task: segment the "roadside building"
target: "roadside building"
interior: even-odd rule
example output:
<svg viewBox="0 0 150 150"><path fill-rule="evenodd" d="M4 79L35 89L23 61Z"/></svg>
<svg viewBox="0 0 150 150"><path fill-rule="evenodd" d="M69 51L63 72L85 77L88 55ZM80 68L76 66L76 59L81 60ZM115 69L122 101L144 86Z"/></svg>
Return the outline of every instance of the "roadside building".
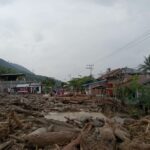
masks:
<svg viewBox="0 0 150 150"><path fill-rule="evenodd" d="M29 86L30 88L30 93L34 93L41 94L42 92L42 84L40 83L36 83L32 82L32 84L31 82Z"/></svg>
<svg viewBox="0 0 150 150"><path fill-rule="evenodd" d="M106 80L103 80L94 82L86 84L85 84L82 86L86 89L85 90L86 95L90 95L88 96L93 95L104 95L105 94L106 84L107 86Z"/></svg>
<svg viewBox="0 0 150 150"><path fill-rule="evenodd" d="M17 93L25 93L23 94L28 93L37 94L41 94L42 90L42 86L41 83L36 83L29 82L22 84L18 84L16 85L16 89Z"/></svg>
<svg viewBox="0 0 150 150"><path fill-rule="evenodd" d="M147 74L138 70L130 68L124 67L126 68L118 68L113 70L109 69L108 68L107 72L99 77L96 82L91 83L83 85L85 89L87 95L93 95L108 96L113 97L117 96L117 89L121 88L122 87L129 86L133 80L133 79L136 75L138 77L137 80L138 80L137 82L142 85L146 85L150 84L150 74Z"/></svg>
<svg viewBox="0 0 150 150"><path fill-rule="evenodd" d="M1 74L0 77L0 92L15 93L35 93L40 94L42 91L42 84L40 83L38 83L30 81L26 81L25 76L25 74L21 73L17 73L13 74Z"/></svg>
<svg viewBox="0 0 150 150"><path fill-rule="evenodd" d="M108 70L105 74L98 78L100 80L106 80L108 86L106 88L106 93L110 92L110 96L116 96L117 92L116 94L117 89L121 88L122 87L129 87L135 78L136 78L138 84L141 85L148 84L148 83L150 80L150 74L142 72L138 70L130 68L124 67L126 68L119 68L112 70L108 69Z"/></svg>
<svg viewBox="0 0 150 150"><path fill-rule="evenodd" d="M0 74L0 92L6 92L10 93L12 89L13 91L14 89L15 88L17 84L21 84L26 82L25 79L25 74L20 73L17 73L13 74Z"/></svg>

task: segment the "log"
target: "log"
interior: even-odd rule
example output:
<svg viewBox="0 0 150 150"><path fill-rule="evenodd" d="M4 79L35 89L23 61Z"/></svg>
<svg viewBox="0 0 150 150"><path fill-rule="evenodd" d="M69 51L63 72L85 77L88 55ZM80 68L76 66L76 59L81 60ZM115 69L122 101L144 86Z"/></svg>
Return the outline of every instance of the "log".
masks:
<svg viewBox="0 0 150 150"><path fill-rule="evenodd" d="M40 113L36 111L34 111L26 110L20 107L16 106L11 106L13 107L12 110L16 112L21 113L28 115L39 117L43 117L44 116Z"/></svg>
<svg viewBox="0 0 150 150"><path fill-rule="evenodd" d="M29 134L28 135L28 136L32 136L45 133L50 132L52 131L54 126L52 125L48 127L42 127L34 131Z"/></svg>
<svg viewBox="0 0 150 150"><path fill-rule="evenodd" d="M50 125L51 124L59 126L62 126L70 128L74 128L74 126L69 124L62 121L51 119L43 119Z"/></svg>
<svg viewBox="0 0 150 150"><path fill-rule="evenodd" d="M7 137L9 133L8 123L4 126L0 126L0 140Z"/></svg>
<svg viewBox="0 0 150 150"><path fill-rule="evenodd" d="M120 144L118 148L121 150L149 150L150 148L150 144L141 143L140 141L140 143L135 141L126 141L128 142L124 142Z"/></svg>
<svg viewBox="0 0 150 150"><path fill-rule="evenodd" d="M55 143L56 150L61 150L60 147L56 144Z"/></svg>
<svg viewBox="0 0 150 150"><path fill-rule="evenodd" d="M62 150L75 150L82 149L81 144L82 140L82 136L87 133L91 131L90 130L94 127L89 123L85 125L80 133L77 138L64 147Z"/></svg>
<svg viewBox="0 0 150 150"><path fill-rule="evenodd" d="M18 117L16 113L13 111L11 111L8 118L9 126L11 126L12 122L11 124L12 119L20 129L21 127L22 129L23 125L21 121Z"/></svg>
<svg viewBox="0 0 150 150"><path fill-rule="evenodd" d="M32 106L31 103L31 101L29 99L22 97L20 98L22 99L18 99L13 102L12 101L12 105L19 106L25 109L30 110L39 110L34 106L36 105Z"/></svg>
<svg viewBox="0 0 150 150"><path fill-rule="evenodd" d="M79 134L80 130L81 129L76 128L72 125L62 121L50 119L48 120L47 120L49 125L53 125L54 127L53 126L53 131L57 132L59 131L63 131L78 132Z"/></svg>
<svg viewBox="0 0 150 150"><path fill-rule="evenodd" d="M130 138L130 134L124 131L117 128L116 128L114 132L115 136L121 140L123 142L125 142L127 139L129 142Z"/></svg>
<svg viewBox="0 0 150 150"><path fill-rule="evenodd" d="M37 124L41 124L42 126L46 126L47 127L53 125L53 129L52 127L53 131L52 129L53 132L64 131L76 132L80 132L80 129L76 128L72 125L69 124L62 121L55 120L51 119L41 118L30 118L29 121L32 122L36 123Z"/></svg>
<svg viewBox="0 0 150 150"><path fill-rule="evenodd" d="M69 142L73 139L77 137L78 135L78 133L74 132L60 131L62 132L49 132L37 134L30 134L24 137L25 140L30 143L38 146L46 146L51 144L52 145L56 144L61 145L63 145Z"/></svg>
<svg viewBox="0 0 150 150"><path fill-rule="evenodd" d="M81 133L81 138L80 145L83 150L101 150L99 149L105 150L103 149L108 150L114 150L115 148L115 144L116 140L112 129L113 128L105 126L101 128L97 128L93 127L95 128L90 127L90 125L86 127L85 126L85 130L84 128L82 135Z"/></svg>
<svg viewBox="0 0 150 150"><path fill-rule="evenodd" d="M10 138L16 140L18 142L24 143L25 142L23 138L21 137L20 137L13 135L9 135Z"/></svg>
<svg viewBox="0 0 150 150"><path fill-rule="evenodd" d="M64 118L67 120L66 122L73 125L79 127L77 128L82 128L82 126L81 122L77 121L79 120L71 119L65 116Z"/></svg>
<svg viewBox="0 0 150 150"><path fill-rule="evenodd" d="M146 128L145 133L148 133L149 132L150 124L149 122Z"/></svg>
<svg viewBox="0 0 150 150"><path fill-rule="evenodd" d="M42 134L48 132L48 129L44 127L40 128L34 131L27 136L32 136Z"/></svg>
<svg viewBox="0 0 150 150"><path fill-rule="evenodd" d="M13 142L14 141L8 141L6 142L1 144L0 146L0 150L3 150L7 148L12 146Z"/></svg>
<svg viewBox="0 0 150 150"><path fill-rule="evenodd" d="M78 136L78 137L66 146L61 150L78 150L78 146L79 148L80 146L81 135Z"/></svg>
<svg viewBox="0 0 150 150"><path fill-rule="evenodd" d="M36 124L39 124L44 126L48 126L49 124L48 120L47 119L42 117L38 118L32 117L34 118L29 118L28 121L33 122Z"/></svg>

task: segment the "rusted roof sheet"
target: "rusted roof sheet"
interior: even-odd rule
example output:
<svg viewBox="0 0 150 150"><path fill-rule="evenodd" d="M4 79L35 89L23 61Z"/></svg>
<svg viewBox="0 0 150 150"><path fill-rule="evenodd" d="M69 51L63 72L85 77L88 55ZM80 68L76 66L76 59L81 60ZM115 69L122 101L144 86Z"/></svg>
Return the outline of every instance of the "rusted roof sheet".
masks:
<svg viewBox="0 0 150 150"><path fill-rule="evenodd" d="M119 68L117 69L115 69L109 72L108 72L100 77L99 79L105 79L111 77L116 76L116 75L121 73L121 69Z"/></svg>
<svg viewBox="0 0 150 150"><path fill-rule="evenodd" d="M125 67L126 68L119 68L112 70L109 72L108 72L100 77L98 78L101 79L105 79L113 77L116 77L120 75L129 74L133 75L136 74L142 74L142 72L136 69L129 68Z"/></svg>

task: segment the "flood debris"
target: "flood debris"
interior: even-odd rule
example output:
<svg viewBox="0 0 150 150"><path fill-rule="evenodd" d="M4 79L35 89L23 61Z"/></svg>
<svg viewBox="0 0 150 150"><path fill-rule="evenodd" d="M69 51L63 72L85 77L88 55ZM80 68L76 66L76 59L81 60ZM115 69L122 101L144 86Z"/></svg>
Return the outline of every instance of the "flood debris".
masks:
<svg viewBox="0 0 150 150"><path fill-rule="evenodd" d="M122 117L115 114L116 111L118 114L127 113L122 108L123 107L119 101L110 99L102 100L93 99L86 97L54 97L38 95L0 95L0 150L30 150L34 149L47 150L129 150L127 149L136 150L150 150L150 116L146 116L139 119L132 118L127 114ZM80 113L78 115L78 117L67 116L63 116L63 120L59 120L59 117L51 119L45 116L49 113L54 111L59 114L64 113L69 113L81 112L81 111L89 113L89 115L85 116ZM95 112L99 115L94 116L90 114L91 113ZM112 113L109 116L108 110Z"/></svg>

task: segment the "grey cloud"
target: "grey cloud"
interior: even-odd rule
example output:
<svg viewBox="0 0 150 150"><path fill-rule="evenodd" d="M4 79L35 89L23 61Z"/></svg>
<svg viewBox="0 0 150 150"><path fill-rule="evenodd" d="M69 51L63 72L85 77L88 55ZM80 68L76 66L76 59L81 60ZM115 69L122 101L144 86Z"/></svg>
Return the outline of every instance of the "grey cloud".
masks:
<svg viewBox="0 0 150 150"><path fill-rule="evenodd" d="M147 0L138 0L134 1L126 0L60 0L55 1L51 0L44 0L44 2L40 0L19 0L12 4L7 1L8 7L3 7L0 11L0 56L5 59L23 65L36 73L44 75L53 76L60 79L68 78L69 73L73 76L84 75L88 75L89 71L85 69L85 66L90 63L94 63L95 67L94 73L97 74L101 71L105 71L106 68L110 67L114 68L128 65L130 67L135 67L144 60L142 57L149 54L149 44L150 38L130 48L124 50L109 57L107 57L117 49L123 46L127 43L133 40L144 32L148 31L150 24L150 12L148 2Z"/></svg>
<svg viewBox="0 0 150 150"><path fill-rule="evenodd" d="M113 4L117 3L118 0L67 0L75 3L77 3L75 2L82 3L80 2L85 3L98 4L99 5L110 6L115 5Z"/></svg>
<svg viewBox="0 0 150 150"><path fill-rule="evenodd" d="M0 0L0 4L3 5L5 5L13 3L15 0Z"/></svg>
<svg viewBox="0 0 150 150"><path fill-rule="evenodd" d="M40 42L44 40L44 38L42 34L43 33L37 33L34 35L35 39L36 42Z"/></svg>
<svg viewBox="0 0 150 150"><path fill-rule="evenodd" d="M90 2L103 5L110 6L116 3L117 3L118 0L89 0Z"/></svg>

